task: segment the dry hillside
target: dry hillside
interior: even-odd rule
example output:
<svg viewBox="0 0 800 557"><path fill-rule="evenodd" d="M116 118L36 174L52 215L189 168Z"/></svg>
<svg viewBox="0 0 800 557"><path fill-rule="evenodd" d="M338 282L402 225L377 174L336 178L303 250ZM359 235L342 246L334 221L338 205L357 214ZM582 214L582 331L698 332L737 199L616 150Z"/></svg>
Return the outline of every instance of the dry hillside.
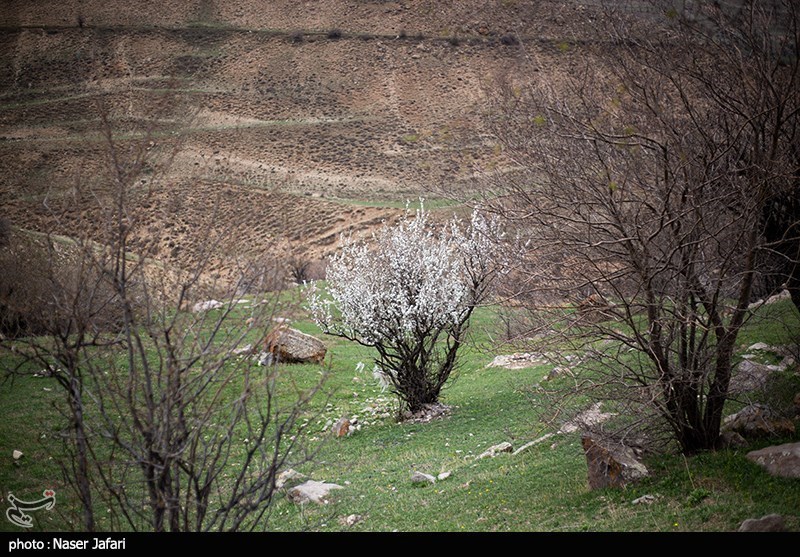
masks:
<svg viewBox="0 0 800 557"><path fill-rule="evenodd" d="M144 225L136 247L158 259L183 266L193 262L212 231L232 232L237 252L264 258L278 245L282 254L299 253L316 260L335 248L337 235L344 230L366 231L396 214L402 200L434 195L443 186L468 189L475 176L504 164L480 123L484 115L483 88L499 72L512 72L523 62L544 79L556 79L580 58L580 44L591 31L594 2L502 0L447 0L368 1L138 0L3 0L0 12L0 213L22 228L73 236L92 234L102 221L101 200L109 164L101 116L106 115L120 148L146 139L154 161L139 183L149 192L139 209ZM151 110L169 95L177 96L170 110L156 114ZM169 165L164 164L176 136L184 138L179 151ZM221 258L211 269L225 274Z"/></svg>

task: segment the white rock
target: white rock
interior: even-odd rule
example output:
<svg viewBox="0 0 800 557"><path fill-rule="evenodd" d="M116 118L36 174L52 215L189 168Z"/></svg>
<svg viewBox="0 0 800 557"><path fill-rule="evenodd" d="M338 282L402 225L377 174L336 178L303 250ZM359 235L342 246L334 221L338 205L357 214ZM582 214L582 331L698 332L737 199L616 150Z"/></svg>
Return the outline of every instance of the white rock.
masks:
<svg viewBox="0 0 800 557"><path fill-rule="evenodd" d="M327 504L329 492L335 489L343 489L343 487L337 484L321 482L313 480L308 481L289 490L287 495L290 500L298 504L302 504L310 501L319 504Z"/></svg>
<svg viewBox="0 0 800 557"><path fill-rule="evenodd" d="M438 473L437 479L440 481L442 481L450 477L452 473L453 472L447 471L439 474Z"/></svg>
<svg viewBox="0 0 800 557"><path fill-rule="evenodd" d="M14 450L12 454L14 460L19 460L23 455L23 453L22 452L18 450Z"/></svg>
<svg viewBox="0 0 800 557"><path fill-rule="evenodd" d="M513 445L509 442L503 442L498 444L491 447L479 455L476 459L481 459L489 457L494 457L501 453L511 453L513 450Z"/></svg>
<svg viewBox="0 0 800 557"><path fill-rule="evenodd" d="M207 311L220 308L224 305L222 302L213 299L208 301L198 302L193 306L193 312L197 313L198 312Z"/></svg>
<svg viewBox="0 0 800 557"><path fill-rule="evenodd" d="M648 505L653 503L656 501L656 497L652 495L648 494L640 497L632 501L632 504L637 505L642 504L646 504Z"/></svg>

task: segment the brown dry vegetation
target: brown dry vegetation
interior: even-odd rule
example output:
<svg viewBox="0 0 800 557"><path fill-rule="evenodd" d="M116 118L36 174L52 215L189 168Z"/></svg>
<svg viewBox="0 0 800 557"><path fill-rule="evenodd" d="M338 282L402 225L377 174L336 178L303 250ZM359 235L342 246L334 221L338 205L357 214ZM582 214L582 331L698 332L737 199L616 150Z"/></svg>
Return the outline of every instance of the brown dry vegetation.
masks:
<svg viewBox="0 0 800 557"><path fill-rule="evenodd" d="M336 199L397 202L430 194L444 185L464 191L478 174L505 165L482 125L485 107L480 85L498 73L513 72L522 61L549 81L569 72L591 27L593 2L545 2L457 0L268 2L195 0L118 2L93 0L32 2L6 0L0 13L0 211L17 227L72 236L90 233L100 217L87 200L100 186L104 157L99 105L105 106L120 143L141 140L141 129L150 129L155 150L180 129L186 137L166 176L158 181L143 210L146 224L134 247L159 260L185 266L193 263L210 230L234 232L238 252L256 257L278 244L282 252L319 260L335 248L342 231L364 232L397 214L396 209L348 205ZM149 119L147 109L167 92L178 93L181 108L158 120ZM224 274L221 258L209 271Z"/></svg>

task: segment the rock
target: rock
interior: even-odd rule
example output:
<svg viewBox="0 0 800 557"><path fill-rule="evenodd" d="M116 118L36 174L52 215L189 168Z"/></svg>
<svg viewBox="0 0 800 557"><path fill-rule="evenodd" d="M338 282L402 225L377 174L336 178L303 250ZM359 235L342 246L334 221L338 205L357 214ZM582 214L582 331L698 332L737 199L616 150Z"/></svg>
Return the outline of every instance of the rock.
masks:
<svg viewBox="0 0 800 557"><path fill-rule="evenodd" d="M247 344L239 348L235 349L231 352L235 355L248 354L252 353L253 348L251 344Z"/></svg>
<svg viewBox="0 0 800 557"><path fill-rule="evenodd" d="M476 459L481 459L489 457L493 458L499 454L504 453L509 453L513 452L513 445L509 442L503 442L498 444L491 447L479 455Z"/></svg>
<svg viewBox="0 0 800 557"><path fill-rule="evenodd" d="M782 532L786 531L783 516L776 514L771 514L757 519L748 519L742 522L738 530L740 532Z"/></svg>
<svg viewBox="0 0 800 557"><path fill-rule="evenodd" d="M746 351L768 351L775 352L774 348L767 344L762 342L757 342L748 347Z"/></svg>
<svg viewBox="0 0 800 557"><path fill-rule="evenodd" d="M752 404L733 414L726 417L723 421L722 432L733 431L738 433L746 439L762 438L776 436L788 436L794 434L795 427L792 421L778 414L768 406L763 404Z"/></svg>
<svg viewBox="0 0 800 557"><path fill-rule="evenodd" d="M774 476L790 478L800 478L800 442L795 442L765 448L747 453L746 458L765 468L768 473Z"/></svg>
<svg viewBox="0 0 800 557"><path fill-rule="evenodd" d="M720 438L721 443L723 447L735 449L744 447L748 445L747 441L738 433L734 431L726 431L721 433Z"/></svg>
<svg viewBox="0 0 800 557"><path fill-rule="evenodd" d="M274 361L288 363L322 363L326 354L327 350L323 342L316 338L289 327L280 326L270 332L263 341L264 350L273 356Z"/></svg>
<svg viewBox="0 0 800 557"><path fill-rule="evenodd" d="M21 451L17 450L13 450L12 455L13 459L15 460L19 460L23 455L23 453Z"/></svg>
<svg viewBox="0 0 800 557"><path fill-rule="evenodd" d="M360 515L352 514L345 517L340 517L339 522L342 526L346 526L351 527L359 522L363 521L363 517Z"/></svg>
<svg viewBox="0 0 800 557"><path fill-rule="evenodd" d="M411 482L414 484L424 484L431 483L431 484L435 483L436 479L434 476L418 471L414 471L411 475Z"/></svg>
<svg viewBox="0 0 800 557"><path fill-rule="evenodd" d="M515 456L523 452L533 446L537 445L542 442L548 439L554 435L553 433L546 433L546 434L534 440L524 444L513 452L512 455Z"/></svg>
<svg viewBox="0 0 800 557"><path fill-rule="evenodd" d="M799 392L795 394L793 401L794 409L795 407L795 411L799 416L800 414L800 392Z"/></svg>
<svg viewBox="0 0 800 557"><path fill-rule="evenodd" d="M351 431L351 423L349 419L345 417L341 417L336 423L334 423L331 429L335 437L343 437L349 435Z"/></svg>
<svg viewBox="0 0 800 557"><path fill-rule="evenodd" d="M541 354L531 353L517 353L509 355L498 355L485 367L501 367L509 369L521 369L544 364L546 361Z"/></svg>
<svg viewBox="0 0 800 557"><path fill-rule="evenodd" d="M646 494L632 501L633 505L645 504L649 505L654 503L656 501L656 497L652 495Z"/></svg>
<svg viewBox="0 0 800 557"><path fill-rule="evenodd" d="M449 406L436 402L438 403L424 404L422 408L416 412L404 411L402 415L402 421L405 423L427 423L433 420L447 416L451 410Z"/></svg>
<svg viewBox="0 0 800 557"><path fill-rule="evenodd" d="M195 303L192 310L195 313L217 309L225 305L221 302L213 299L207 301L199 302Z"/></svg>
<svg viewBox="0 0 800 557"><path fill-rule="evenodd" d="M596 402L589 408L581 412L571 420L567 421L559 430L559 433L571 433L583 429L589 429L593 426L598 426L610 418L616 415L616 413L602 413L601 410L602 403Z"/></svg>
<svg viewBox="0 0 800 557"><path fill-rule="evenodd" d="M321 482L313 480L309 480L304 483L294 487L288 491L287 496L291 501L297 504L303 504L310 501L319 504L328 504L328 500L329 492L335 489L343 489L343 487L337 484Z"/></svg>
<svg viewBox="0 0 800 557"><path fill-rule="evenodd" d="M452 473L453 472L447 471L445 472L439 473L437 476L437 480L442 481L450 477Z"/></svg>
<svg viewBox="0 0 800 557"><path fill-rule="evenodd" d="M277 489L282 489L291 483L299 483L302 479L306 477L304 474L300 473L293 469L289 468L279 473L276 479L275 485Z"/></svg>
<svg viewBox="0 0 800 557"><path fill-rule="evenodd" d="M648 472L644 464L638 461L633 450L624 445L607 441L601 441L585 434L582 438L582 445L586 455L588 470L588 478L590 489L597 489L609 487L623 487L627 484L648 476Z"/></svg>
<svg viewBox="0 0 800 557"><path fill-rule="evenodd" d="M729 393L734 394L745 393L764 388L772 374L777 371L781 371L786 368L779 365L769 365L756 362L749 359L744 359L735 368L730 382Z"/></svg>

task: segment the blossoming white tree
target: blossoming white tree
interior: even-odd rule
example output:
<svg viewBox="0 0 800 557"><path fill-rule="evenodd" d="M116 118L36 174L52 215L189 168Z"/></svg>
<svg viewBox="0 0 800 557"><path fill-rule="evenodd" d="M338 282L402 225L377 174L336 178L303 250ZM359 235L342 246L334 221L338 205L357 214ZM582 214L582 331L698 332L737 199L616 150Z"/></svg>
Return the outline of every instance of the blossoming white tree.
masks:
<svg viewBox="0 0 800 557"><path fill-rule="evenodd" d="M453 371L473 309L486 298L491 283L499 268L494 246L500 235L497 222L474 212L470 223L465 226L455 218L438 230L430 223L425 209L419 209L413 217L409 212L394 226L385 226L374 235L372 244L344 239L341 251L332 258L327 269L329 299L313 289L310 298L310 305L318 325L329 333L377 349L376 364L408 410L415 413L425 405L437 402L441 389Z"/></svg>

